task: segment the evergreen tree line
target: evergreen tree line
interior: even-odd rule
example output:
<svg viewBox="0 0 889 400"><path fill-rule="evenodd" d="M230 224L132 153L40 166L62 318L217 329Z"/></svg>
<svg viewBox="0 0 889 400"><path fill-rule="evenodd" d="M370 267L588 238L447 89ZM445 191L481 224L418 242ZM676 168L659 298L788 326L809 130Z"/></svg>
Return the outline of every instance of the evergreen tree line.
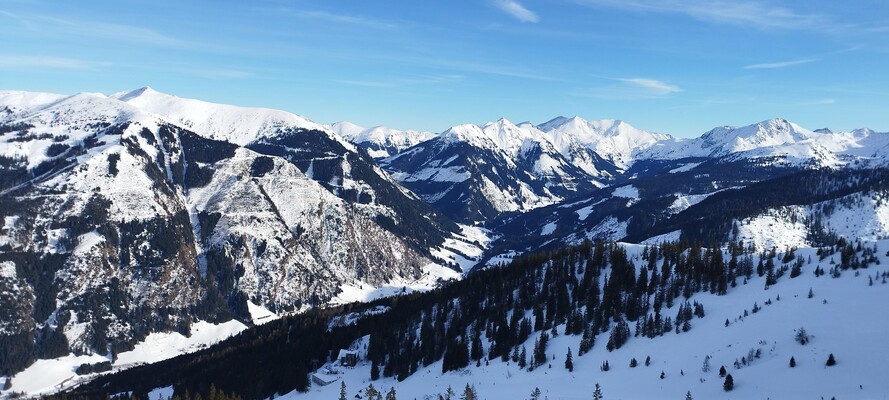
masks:
<svg viewBox="0 0 889 400"><path fill-rule="evenodd" d="M75 390L75 394L97 395L130 391L137 395L158 387L175 386L177 396L188 392L207 394L212 383L225 392L248 398L260 398L293 390L306 391L310 387L309 374L361 338L369 335L366 353L372 381L382 376L403 380L421 368L441 360L444 372L497 359L514 362L520 367L530 369L547 364L560 349L548 349L549 338L559 334L580 336L580 345L575 356L581 357L601 341L608 350L620 348L633 337L652 337L691 330L691 320L705 316L705 307L690 299L697 291L725 295L738 279L748 279L755 271L751 250L740 243L730 243L727 252L684 242L665 243L645 248L639 259L632 260L623 246L599 241L518 258L508 265L489 268L426 293L412 293L363 304L357 303L286 317L246 331L226 341L199 352L97 378ZM362 313L384 306L389 311L368 315L349 325L332 324L347 314ZM763 253L767 258L762 267L763 276L775 267L776 251Z"/></svg>

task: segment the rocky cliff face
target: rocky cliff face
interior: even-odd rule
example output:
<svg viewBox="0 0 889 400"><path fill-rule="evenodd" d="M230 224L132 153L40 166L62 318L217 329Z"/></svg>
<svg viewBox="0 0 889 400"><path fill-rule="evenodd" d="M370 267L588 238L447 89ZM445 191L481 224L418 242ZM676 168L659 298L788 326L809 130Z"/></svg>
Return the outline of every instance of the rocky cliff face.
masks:
<svg viewBox="0 0 889 400"><path fill-rule="evenodd" d="M395 278L418 278L429 252L397 234L398 219L379 210L388 209L375 200L349 202L302 171L295 162L276 155L265 155L239 145L204 137L117 99L97 94L28 101L5 102L0 131L0 219L0 309L4 313L0 327L0 367L16 372L34 359L77 353L124 351L152 331L188 331L192 321L250 320L248 301L276 311L296 311L324 304L339 292L342 284L358 281L378 286ZM301 154L311 160L311 148Z"/></svg>

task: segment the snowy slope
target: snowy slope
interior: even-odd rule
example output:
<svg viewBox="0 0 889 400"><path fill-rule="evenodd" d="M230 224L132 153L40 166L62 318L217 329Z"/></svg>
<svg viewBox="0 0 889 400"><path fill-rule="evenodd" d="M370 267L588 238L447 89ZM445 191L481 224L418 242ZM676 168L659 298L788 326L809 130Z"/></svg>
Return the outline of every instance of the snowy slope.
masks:
<svg viewBox="0 0 889 400"><path fill-rule="evenodd" d="M815 228L812 223L817 221L822 231L816 233L833 234L841 237L875 241L889 238L889 193L883 192L854 193L838 199L802 206L791 206L769 211L768 213L734 222L739 231L734 240L742 240L746 243L755 245L758 249L770 249L774 247L781 249L811 245L809 238Z"/></svg>
<svg viewBox="0 0 889 400"><path fill-rule="evenodd" d="M816 277L812 272L818 265L827 270L838 255L819 261L812 248L797 250L797 255L813 261L803 267L803 274L796 278L783 277L769 289L763 289L764 278L755 276L746 284L741 282L726 295L696 294L692 299L706 305L706 318L694 320L692 331L678 335L669 333L655 339L631 338L625 346L610 353L599 339L589 354L576 356L579 337L562 335L552 338L548 347L551 364L529 372L495 358L488 363L442 374L440 362L433 363L401 382L391 378L382 378L372 384L384 393L394 386L400 398L433 398L451 386L459 395L466 384L474 386L481 398L527 398L536 386L549 399L590 399L598 382L606 399L683 398L690 391L694 398L713 399L762 398L782 399L811 398L887 398L889 382L882 378L883 355L889 352L884 323L889 313L883 305L889 298L889 286L879 277L869 286L869 277L886 275L889 258L880 251L881 264L856 273L850 269L834 280L826 276ZM290 399L324 399L338 397L341 381L346 383L348 399L369 385L369 364L361 363L355 368L333 368L339 372L331 376L335 383L325 386L315 386L307 393L291 392L281 398ZM734 390L727 393L717 372L722 365L735 380ZM812 339L806 346L795 342L794 337L799 327L804 327ZM573 373L564 369L565 352L569 347L575 352ZM746 365L736 368L733 363L752 351L762 354ZM835 354L837 366L824 366L829 354ZM868 244L884 250L889 247L889 240ZM631 358L639 360L639 366L631 369L628 364ZM605 360L612 368L605 373L599 369ZM641 254L641 247L629 245L632 254ZM797 362L795 369L787 365L792 356ZM708 355L710 370L704 371L704 360ZM538 334L533 334L526 344L530 347ZM754 304L762 308L756 313L750 313ZM644 366L645 357L651 357L651 366Z"/></svg>

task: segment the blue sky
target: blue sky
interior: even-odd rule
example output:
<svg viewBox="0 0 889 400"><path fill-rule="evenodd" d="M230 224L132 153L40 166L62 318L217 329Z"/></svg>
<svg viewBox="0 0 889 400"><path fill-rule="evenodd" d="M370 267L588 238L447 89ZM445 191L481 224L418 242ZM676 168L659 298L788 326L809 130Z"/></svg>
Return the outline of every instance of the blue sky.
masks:
<svg viewBox="0 0 889 400"><path fill-rule="evenodd" d="M719 125L744 125L779 116L812 128L850 129L865 126L889 132L889 3L884 0L806 0L558 0L396 1L380 0L298 1L54 1L0 0L0 24L4 30L0 56L0 89L72 93L84 91L110 93L149 85L162 92L217 102L284 109L324 123L345 120L368 126L380 124L397 128L439 131L460 123L478 123L503 118L540 123L558 115L623 119L641 128L690 138Z"/></svg>

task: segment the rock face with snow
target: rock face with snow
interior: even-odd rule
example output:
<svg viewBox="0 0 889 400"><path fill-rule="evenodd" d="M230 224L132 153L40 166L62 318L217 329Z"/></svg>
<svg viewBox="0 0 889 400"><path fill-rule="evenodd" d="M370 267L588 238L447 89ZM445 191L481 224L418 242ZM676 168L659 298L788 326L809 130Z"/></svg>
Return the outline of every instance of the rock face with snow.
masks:
<svg viewBox="0 0 889 400"><path fill-rule="evenodd" d="M429 248L439 245L450 223L392 181L386 173L335 135L292 114L217 105L178 98L143 89L119 95L81 94L70 96L0 92L0 248L0 366L15 372L37 358L56 357L69 353L118 353L153 331L188 331L192 321L250 320L247 301L278 311L297 311L325 304L339 292L341 285L357 281L379 286L393 279L417 279L429 261Z"/></svg>
<svg viewBox="0 0 889 400"><path fill-rule="evenodd" d="M419 144L382 161L383 165L401 183L425 200L456 220L469 223L487 220L503 213L527 210L556 202L564 198L586 192L596 187L597 182L595 178L566 159L547 138L545 134L530 124L515 125L504 119L483 126L463 125L452 127L435 138Z"/></svg>

